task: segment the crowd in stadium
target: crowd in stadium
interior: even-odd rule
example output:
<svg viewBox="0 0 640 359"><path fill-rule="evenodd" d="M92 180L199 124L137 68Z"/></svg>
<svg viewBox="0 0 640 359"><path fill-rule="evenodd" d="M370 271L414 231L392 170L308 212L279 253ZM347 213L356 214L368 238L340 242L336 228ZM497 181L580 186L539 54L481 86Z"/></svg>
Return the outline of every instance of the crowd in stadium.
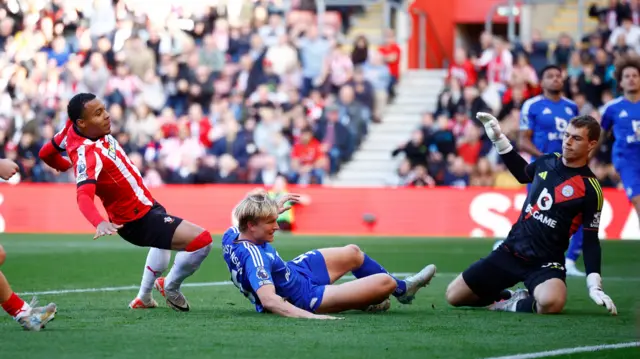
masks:
<svg viewBox="0 0 640 359"><path fill-rule="evenodd" d="M362 142L372 122L380 121L386 104L393 99L393 86L399 79L397 48L392 32L376 51L363 36L347 51L340 36L348 25L348 14L327 20L321 29L314 25L316 19L285 12L280 1L238 1L235 6L176 6L170 1L160 1L152 10L128 0L3 1L0 7L0 156L18 161L21 182L72 182L73 173L58 173L38 160L38 148L65 125L67 100L77 92L90 91L106 101L113 123L113 133L142 173L149 187L172 183L251 183L272 184L279 173L285 175L292 184L321 183L340 169ZM582 114L598 115L598 108L617 94L612 64L621 53L638 52L640 41L638 1L613 1L610 8L591 7L588 15L599 19L597 31L578 42L565 33L552 45L535 30L530 42L511 42L488 33L482 34L477 49L456 49L435 113L424 113L421 126L406 144L402 144L390 155L407 154L396 174L390 176L389 185L437 186L520 186L505 169L473 114L481 110L496 114L510 138L516 142L522 102L539 93L538 72L550 62L561 66L567 75L565 95L577 103ZM618 180L605 143L592 165L604 186L617 186ZM314 7L307 1L293 1L298 8Z"/></svg>
<svg viewBox="0 0 640 359"><path fill-rule="evenodd" d="M481 35L478 48L469 49L457 48L449 67L445 88L440 95L436 112L424 114L422 129L415 131L408 143L400 145L393 155L404 152L407 156L390 182L397 185L432 186L438 185L520 187L503 165L474 115L479 111L491 112L499 118L502 128L513 142L517 144L521 109L525 100L540 94L539 79L541 69L550 64L556 64L564 70L565 82L564 96L576 102L581 115L591 115L599 119L599 109L608 101L619 95L613 74L615 60L622 54L640 54L640 1L612 0L609 8L598 8L595 4L589 7L588 16L598 20L597 30L577 42L567 34L561 34L554 44L543 39L540 31L533 30L531 41L508 41L504 38L487 33ZM611 163L611 139L600 148L591 165L603 186L614 187L619 186L619 178Z"/></svg>
<svg viewBox="0 0 640 359"><path fill-rule="evenodd" d="M340 37L348 25L347 15L339 12L327 13L323 26L317 28L313 13L285 12L280 1L238 1L211 8L206 1L177 6L175 1L158 1L152 9L130 0L56 0L52 1L22 0L5 2L0 5L0 44L2 72L0 76L0 156L18 161L22 182L68 182L73 180L73 173L58 173L38 160L38 149L65 125L67 101L77 92L92 92L106 101L111 117L113 134L143 174L148 187L177 183L253 183L272 184L278 174L284 174L290 182L302 184L319 183L338 171L342 162L349 159L364 137L371 122L379 120L397 77L398 58L392 34L388 38L391 42L372 52L364 36L346 52ZM292 1L297 8L314 7L307 1Z"/></svg>

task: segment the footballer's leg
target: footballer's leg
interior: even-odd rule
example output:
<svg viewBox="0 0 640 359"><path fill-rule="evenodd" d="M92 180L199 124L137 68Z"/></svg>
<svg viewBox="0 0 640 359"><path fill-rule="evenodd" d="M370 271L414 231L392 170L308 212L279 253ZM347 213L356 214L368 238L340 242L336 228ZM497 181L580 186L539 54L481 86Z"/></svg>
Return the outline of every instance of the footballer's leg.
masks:
<svg viewBox="0 0 640 359"><path fill-rule="evenodd" d="M567 275L584 277L586 274L578 269L576 265L576 261L580 256L582 250L583 236L583 230L581 225L577 231L572 237L570 241L565 260L565 264Z"/></svg>
<svg viewBox="0 0 640 359"><path fill-rule="evenodd" d="M507 289L521 281L519 264L517 259L506 253L499 248L486 257L476 262L459 275L448 285L445 296L448 303L453 306L458 307L486 307L497 301L508 299L512 297L513 293ZM503 269L510 268L510 270Z"/></svg>
<svg viewBox="0 0 640 359"><path fill-rule="evenodd" d="M553 314L560 313L563 309L566 302L567 291L565 281L566 275L564 267L559 263L546 263L538 269L531 272L523 282L529 291L519 291L519 295L515 295L510 299L506 301L495 303L491 309L501 311L520 312L544 314ZM533 296L528 294L533 292Z"/></svg>
<svg viewBox="0 0 640 359"><path fill-rule="evenodd" d="M344 247L334 248L327 248L318 250L324 257L327 269L332 283L350 271L358 279L364 278L376 274L390 274L385 268L370 257L365 253L355 244L351 244ZM398 279L392 276L396 283L396 288L392 294L403 304L410 304L414 298L417 291L428 284L435 274L436 270L435 265L429 265L418 273L403 280Z"/></svg>
<svg viewBox="0 0 640 359"><path fill-rule="evenodd" d="M150 248L146 260L139 292L135 299L128 306L133 309L143 309L154 308L158 306L157 302L152 298L152 292L156 279L160 278L167 269L168 268L171 256L171 251L166 249Z"/></svg>
<svg viewBox="0 0 640 359"><path fill-rule="evenodd" d="M45 327L47 323L54 319L57 308L55 304L51 303L43 307L36 307L37 302L34 298L30 304L28 304L13 292L5 276L0 271L0 303L3 309L21 325L25 330L38 331ZM0 265L2 265L6 257L6 254L2 246L0 246Z"/></svg>
<svg viewBox="0 0 640 359"><path fill-rule="evenodd" d="M388 274L384 273L379 273L352 281L335 285L335 284L325 286L322 301L320 305L316 310L317 313L336 313L348 310L367 310L372 303L384 303L397 287L396 280Z"/></svg>
<svg viewBox="0 0 640 359"><path fill-rule="evenodd" d="M173 233L171 241L171 248L179 251L175 257L174 263L166 278L161 277L156 280L155 285L156 289L164 296L169 306L175 310L180 311L189 311L189 306L188 302L180 290L183 281L197 270L208 255L212 246L212 238L210 233L201 227L185 220L180 220L179 224Z"/></svg>

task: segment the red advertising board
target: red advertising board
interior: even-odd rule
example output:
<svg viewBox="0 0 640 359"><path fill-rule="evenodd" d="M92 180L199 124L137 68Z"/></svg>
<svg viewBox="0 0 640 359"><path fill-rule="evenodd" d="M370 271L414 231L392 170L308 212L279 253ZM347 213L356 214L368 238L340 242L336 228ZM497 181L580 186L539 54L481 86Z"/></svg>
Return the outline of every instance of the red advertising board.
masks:
<svg viewBox="0 0 640 359"><path fill-rule="evenodd" d="M421 189L417 188L333 188L317 187L310 188L290 189L309 195L312 201L308 206L298 207L294 211L296 232L301 234L328 235L379 235L402 236L478 237L506 237L527 196L523 190L498 190L483 188L454 189L450 188ZM75 185L35 184L22 184L16 186L0 185L0 232L15 233L92 233L93 229L76 207ZM254 186L231 186L206 185L202 186L169 186L153 189L152 193L171 213L203 226L212 232L220 233L229 227L232 207ZM605 200L601 221L601 238L612 239L640 239L640 231L638 217L623 192L615 190L605 190ZM373 214L377 220L372 226L363 221L363 214Z"/></svg>

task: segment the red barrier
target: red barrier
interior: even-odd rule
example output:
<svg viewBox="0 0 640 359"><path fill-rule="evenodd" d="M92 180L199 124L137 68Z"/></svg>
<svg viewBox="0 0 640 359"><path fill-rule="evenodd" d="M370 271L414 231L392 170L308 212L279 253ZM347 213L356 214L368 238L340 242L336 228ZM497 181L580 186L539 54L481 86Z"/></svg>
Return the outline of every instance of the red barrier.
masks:
<svg viewBox="0 0 640 359"><path fill-rule="evenodd" d="M523 191L497 190L481 188L455 189L445 188L429 189L407 188L326 188L319 187L298 189L312 199L310 206L295 208L296 230L300 234L421 236L466 237L505 237L518 215L526 196ZM0 232L21 233L93 233L93 228L86 221L77 208L75 200L75 185L32 185L22 184L17 186L0 185ZM253 186L209 186L169 186L151 190L154 195L171 213L203 226L213 232L223 232L230 224L230 212L234 206ZM623 192L615 190L605 190L605 200L601 221L601 238L618 239L640 239L639 221L636 214ZM362 220L365 213L374 214L377 220L374 226L369 226Z"/></svg>

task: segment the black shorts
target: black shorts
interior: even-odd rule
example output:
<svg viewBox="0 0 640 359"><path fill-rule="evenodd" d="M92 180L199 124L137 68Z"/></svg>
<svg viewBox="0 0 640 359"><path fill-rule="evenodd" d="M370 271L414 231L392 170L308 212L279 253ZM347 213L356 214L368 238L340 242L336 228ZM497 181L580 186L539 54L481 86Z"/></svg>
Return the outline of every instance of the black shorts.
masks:
<svg viewBox="0 0 640 359"><path fill-rule="evenodd" d="M550 279L557 278L565 282L566 276L566 272L564 267L564 263L552 262L545 262L528 260L517 256L510 251L506 246L502 245L488 255L473 264L466 270L462 274L463 279L472 291L481 298L496 298L502 290L512 287L518 283L523 282L528 291L533 294L536 287L540 284Z"/></svg>
<svg viewBox="0 0 640 359"><path fill-rule="evenodd" d="M137 246L144 247L151 247L163 249L171 249L171 245L174 233L183 219L167 214L166 210L163 206L156 202L149 212L142 217L134 221L124 224L122 228L118 230L118 234L127 241Z"/></svg>

